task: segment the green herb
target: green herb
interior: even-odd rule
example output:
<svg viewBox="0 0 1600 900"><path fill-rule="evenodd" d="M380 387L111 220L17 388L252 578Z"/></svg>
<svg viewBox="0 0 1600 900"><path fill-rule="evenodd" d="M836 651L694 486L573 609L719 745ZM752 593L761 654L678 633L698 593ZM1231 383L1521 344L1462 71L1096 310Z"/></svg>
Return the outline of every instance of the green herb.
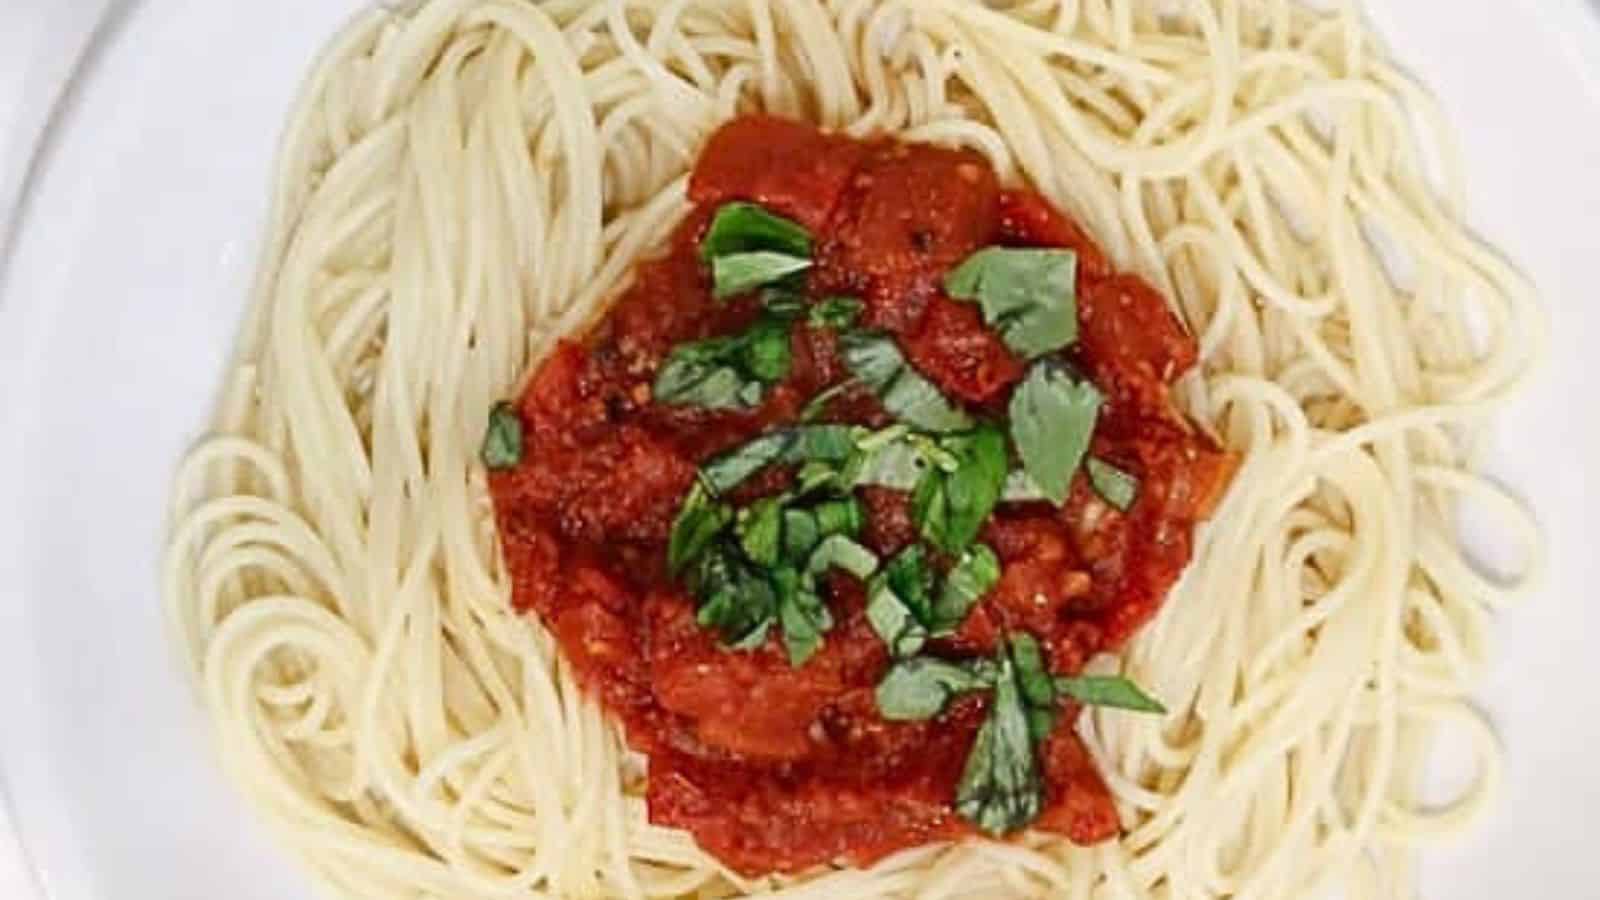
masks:
<svg viewBox="0 0 1600 900"><path fill-rule="evenodd" d="M1007 475L1005 436L999 429L990 425L984 425L967 434L945 437L938 446L953 457L955 465L953 472L934 465L926 469L912 494L911 515L923 536L947 553L960 554L973 542L999 500Z"/></svg>
<svg viewBox="0 0 1600 900"><path fill-rule="evenodd" d="M849 297L830 297L820 301L810 308L809 321L813 327L831 329L837 331L845 331L853 327L865 308L863 301Z"/></svg>
<svg viewBox="0 0 1600 900"><path fill-rule="evenodd" d="M1102 395L1088 380L1075 381L1064 365L1051 361L1043 361L1035 364L1013 394L1010 407L1012 437L1028 476L1048 500L1058 506L1064 504L1070 492L1072 479L1087 453L1103 400Z"/></svg>
<svg viewBox="0 0 1600 900"><path fill-rule="evenodd" d="M778 618L783 630L782 639L792 667L800 667L822 647L825 633L833 627L833 617L815 588L813 580L804 576L796 569L787 566L775 570L771 576L778 598Z"/></svg>
<svg viewBox="0 0 1600 900"><path fill-rule="evenodd" d="M868 586L867 617L870 625L896 658L910 657L920 650L930 635L926 623L931 614L934 573L921 544L914 544L892 558Z"/></svg>
<svg viewBox="0 0 1600 900"><path fill-rule="evenodd" d="M885 719L892 721L920 721L929 719L941 713L952 699L959 694L988 689L993 686L992 673L985 673L970 665L964 665L930 657L917 657L896 662L876 688L876 699L879 710Z"/></svg>
<svg viewBox="0 0 1600 900"><path fill-rule="evenodd" d="M718 256L712 260L713 296L718 299L727 299L782 280L812 267L813 263L811 259L773 251L756 251Z"/></svg>
<svg viewBox="0 0 1600 900"><path fill-rule="evenodd" d="M856 430L850 426L834 425L807 425L771 432L716 457L701 467L701 476L714 495L723 495L766 467L777 463L830 462L844 462L855 452Z"/></svg>
<svg viewBox="0 0 1600 900"><path fill-rule="evenodd" d="M750 560L759 566L771 567L776 565L780 557L783 519L783 504L780 498L764 498L741 510L737 518L736 532L742 549Z"/></svg>
<svg viewBox="0 0 1600 900"><path fill-rule="evenodd" d="M886 410L898 419L915 427L938 433L962 431L972 427L973 421L969 415L943 396L937 387L908 364L892 337L876 332L854 332L841 336L841 343L846 363L856 378L875 392Z"/></svg>
<svg viewBox="0 0 1600 900"><path fill-rule="evenodd" d="M945 290L952 298L979 302L986 322L999 333L1007 346L1023 357L1030 359L1060 350L1077 339L1076 281L1077 255L1069 250L990 248L975 253L946 277Z"/></svg>
<svg viewBox="0 0 1600 900"><path fill-rule="evenodd" d="M1054 679L1054 686L1059 695L1070 697L1083 705L1107 707L1154 714L1164 714L1168 711L1160 702L1147 694L1137 685L1124 677L1083 676L1079 677L1058 677Z"/></svg>
<svg viewBox="0 0 1600 900"><path fill-rule="evenodd" d="M764 315L742 334L683 343L673 348L658 373L653 388L654 400L665 405L698 407L717 410L748 409L759 405L767 387L786 378L793 364L788 325L775 316Z"/></svg>
<svg viewBox="0 0 1600 900"><path fill-rule="evenodd" d="M1036 742L1045 740L1054 728L1056 721L1056 703L1058 699L1055 686L1037 641L1031 634L1013 634L1009 639L1009 650L1022 700L1026 710L1030 733Z"/></svg>
<svg viewBox="0 0 1600 900"><path fill-rule="evenodd" d="M878 557L872 551L856 541L842 534L834 534L822 541L811 554L806 569L806 574L814 577L822 575L834 568L842 569L860 580L865 580L871 577L878 568Z"/></svg>
<svg viewBox="0 0 1600 900"><path fill-rule="evenodd" d="M755 251L773 251L801 257L809 257L812 253L812 239L806 229L794 221L775 215L758 205L745 202L732 202L719 208L701 244L702 257L708 261L722 256Z"/></svg>
<svg viewBox="0 0 1600 900"><path fill-rule="evenodd" d="M696 619L702 626L718 630L724 642L736 649L750 649L762 645L778 611L778 598L773 586L764 573L740 558L737 549L723 542L710 547L694 570L691 585L700 602Z"/></svg>
<svg viewBox="0 0 1600 900"><path fill-rule="evenodd" d="M516 407L508 402L501 402L494 405L490 411L487 428L480 452L481 458L486 467L492 470L505 470L515 468L520 462L524 453L523 424Z"/></svg>
<svg viewBox="0 0 1600 900"><path fill-rule="evenodd" d="M1095 458L1090 458L1085 465L1091 485L1099 496L1112 506L1124 512L1128 511L1136 501L1139 489L1139 482L1136 477L1110 464Z"/></svg>
<svg viewBox="0 0 1600 900"><path fill-rule="evenodd" d="M1038 816L1043 804L1044 790L1029 722L1027 707L1011 656L1003 646L997 653L998 672L988 716L979 730L957 786L955 806L958 813L988 834L1000 836L1025 826Z"/></svg>
<svg viewBox="0 0 1600 900"><path fill-rule="evenodd" d="M801 411L799 418L800 422L811 422L823 416L827 411L828 406L833 401L847 392L857 384L853 379L848 379L832 386L814 396Z"/></svg>
<svg viewBox="0 0 1600 900"><path fill-rule="evenodd" d="M703 485L696 483L678 513L669 539L668 560L671 571L676 574L700 557L716 538L733 520L733 512L729 507L711 500Z"/></svg>
<svg viewBox="0 0 1600 900"><path fill-rule="evenodd" d="M976 603L998 583L1001 573L1000 562L993 550L984 544L977 544L966 551L947 574L933 605L930 628L936 636L954 633L962 625Z"/></svg>
<svg viewBox="0 0 1600 900"><path fill-rule="evenodd" d="M807 316L810 303L804 294L781 286L766 288L762 295L762 307L774 317L790 324Z"/></svg>

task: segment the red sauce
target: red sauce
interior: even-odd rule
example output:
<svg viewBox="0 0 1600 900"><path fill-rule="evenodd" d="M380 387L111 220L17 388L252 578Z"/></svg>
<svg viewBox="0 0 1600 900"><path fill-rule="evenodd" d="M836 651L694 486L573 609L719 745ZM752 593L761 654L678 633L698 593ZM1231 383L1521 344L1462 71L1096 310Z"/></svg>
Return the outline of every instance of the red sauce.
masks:
<svg viewBox="0 0 1600 900"><path fill-rule="evenodd" d="M527 450L520 466L490 478L517 609L535 612L554 634L585 685L625 727L628 744L649 757L648 802L652 822L689 830L706 850L743 873L792 872L827 862L865 864L901 848L973 833L952 808L954 790L988 700L969 695L929 723L889 723L878 714L872 692L890 663L864 616L864 585L842 572L827 576L826 595L837 622L817 656L793 669L776 636L754 652L731 652L695 620L695 600L668 574L664 548L700 462L794 418L812 396L847 377L830 331L796 327L793 373L753 412L719 412L655 405L650 390L659 365L676 343L742 330L757 313L754 297L716 303L697 246L714 211L725 202L747 199L804 224L818 239L811 293L856 295L866 301L865 325L890 331L920 372L975 409L999 410L1024 366L983 323L975 306L942 295L944 274L973 252L992 244L1073 248L1079 255L1080 342L1066 353L1108 396L1092 452L1140 478L1140 498L1125 514L1100 501L1080 474L1067 505L1002 504L982 534L1003 561L1003 577L954 637L933 643L933 651L956 656L990 651L1005 630L1029 630L1041 640L1053 672L1072 674L1097 652L1116 649L1154 613L1191 557L1192 533L1225 486L1233 464L1172 408L1167 385L1196 362L1196 345L1155 290L1136 277L1117 273L1083 230L1034 193L1003 190L986 160L972 153L887 141L857 142L778 119L752 117L732 121L710 140L690 183L696 209L678 228L664 257L640 265L635 282L583 341L562 343L540 366L520 402ZM1111 797L1071 727L1077 710L1069 709L1039 755L1048 786L1045 812L1033 826L1086 844L1112 837L1120 827ZM905 494L873 487L860 492L869 512L863 542L885 555L914 539ZM830 404L825 420L880 426L891 421L870 393L855 389ZM740 501L783 489L791 473L773 469L740 489Z"/></svg>

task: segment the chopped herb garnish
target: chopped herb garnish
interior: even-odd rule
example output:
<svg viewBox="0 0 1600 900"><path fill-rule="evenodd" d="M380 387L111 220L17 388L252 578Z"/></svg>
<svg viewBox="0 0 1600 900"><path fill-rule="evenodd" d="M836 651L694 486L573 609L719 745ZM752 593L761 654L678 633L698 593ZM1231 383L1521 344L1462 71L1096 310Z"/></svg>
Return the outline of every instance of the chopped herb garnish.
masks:
<svg viewBox="0 0 1600 900"><path fill-rule="evenodd" d="M1046 499L1058 506L1064 504L1070 492L1072 479L1088 451L1103 400L1102 395L1088 380L1077 381L1063 364L1047 360L1034 364L1013 395L1010 405L1011 434L1028 476Z"/></svg>
<svg viewBox="0 0 1600 900"><path fill-rule="evenodd" d="M1009 641L1011 658L1015 668L1017 682L1027 715L1030 733L1035 741L1043 741L1055 727L1057 692L1037 641L1031 634L1011 635Z"/></svg>
<svg viewBox="0 0 1600 900"><path fill-rule="evenodd" d="M515 468L521 461L524 449L522 420L515 406L508 402L501 402L494 405L491 410L480 454L484 465L491 470L504 470Z"/></svg>
<svg viewBox="0 0 1600 900"><path fill-rule="evenodd" d="M812 253L812 239L808 231L798 223L776 215L753 203L733 202L719 208L701 244L702 257L709 261L721 256L758 251L773 251L800 257L809 257Z"/></svg>
<svg viewBox="0 0 1600 900"><path fill-rule="evenodd" d="M669 539L668 560L671 571L676 574L700 557L718 536L734 519L733 511L725 505L711 500L703 485L696 482L678 513Z"/></svg>
<svg viewBox="0 0 1600 900"><path fill-rule="evenodd" d="M913 544L891 559L869 585L867 615L869 623L896 658L905 658L918 653L930 635L926 623L931 616L935 573L921 544Z"/></svg>
<svg viewBox="0 0 1600 900"><path fill-rule="evenodd" d="M746 409L760 405L767 387L787 377L793 364L788 325L776 317L766 314L740 334L684 343L673 348L658 373L653 388L654 401L669 406L688 406L719 410Z"/></svg>
<svg viewBox="0 0 1600 900"><path fill-rule="evenodd" d="M1164 714L1168 711L1162 703L1147 694L1137 685L1130 680L1117 676L1094 676L1066 677L1054 678L1054 686L1059 695L1071 698L1084 705L1114 708L1153 714Z"/></svg>
<svg viewBox="0 0 1600 900"><path fill-rule="evenodd" d="M926 467L911 496L911 515L923 536L946 553L960 554L973 542L999 500L1007 475L1005 435L995 426L984 425L969 433L945 437L937 445L953 459L953 470L937 465Z"/></svg>
<svg viewBox="0 0 1600 900"><path fill-rule="evenodd" d="M693 573L691 584L700 601L697 619L702 626L716 629L726 643L736 649L751 649L763 644L778 611L778 597L767 575L741 558L736 548L723 542L713 545L701 558Z"/></svg>
<svg viewBox="0 0 1600 900"><path fill-rule="evenodd" d="M814 580L805 576L793 567L785 566L774 571L771 576L779 599L778 612L779 623L782 627L782 639L792 667L800 667L822 647L824 634L834 625L831 613L815 589Z"/></svg>
<svg viewBox="0 0 1600 900"><path fill-rule="evenodd" d="M1071 250L990 248L975 253L946 277L945 290L952 298L979 302L986 322L999 333L1006 345L1019 355L1030 359L1060 350L1077 340L1076 280L1077 256Z"/></svg>
<svg viewBox="0 0 1600 900"><path fill-rule="evenodd" d="M812 576L820 576L835 568L840 569L861 580L869 579L878 568L878 557L871 550L844 534L833 534L823 540L810 555L805 572Z"/></svg>
<svg viewBox="0 0 1600 900"><path fill-rule="evenodd" d="M851 426L833 425L806 425L768 433L716 457L702 467L701 477L711 491L718 496L725 494L767 466L779 463L829 462L842 464L854 453L858 430Z"/></svg>
<svg viewBox="0 0 1600 900"><path fill-rule="evenodd" d="M957 786L955 804L958 813L989 835L999 836L1026 826L1040 814L1044 799L1044 786L1038 763L1026 704L1011 656L1002 645L996 656L998 672L988 716L978 732Z"/></svg>
<svg viewBox="0 0 1600 900"><path fill-rule="evenodd" d="M1091 485L1099 496L1111 505L1121 511L1126 512L1133 506L1138 496L1139 482L1136 477L1110 464L1095 458L1090 458L1085 465Z"/></svg>
<svg viewBox="0 0 1600 900"><path fill-rule="evenodd" d="M712 259L713 296L719 299L731 298L782 280L812 267L813 262L808 258L772 251L757 251L719 256Z"/></svg>
<svg viewBox="0 0 1600 900"><path fill-rule="evenodd" d="M951 634L959 628L977 602L998 583L1001 572L1000 562L993 550L984 544L976 544L965 552L947 574L933 605L930 628L935 635Z"/></svg>
<svg viewBox="0 0 1600 900"><path fill-rule="evenodd" d="M820 301L810 308L809 321L813 327L845 331L853 327L865 308L864 302L850 297L831 297Z"/></svg>
<svg viewBox="0 0 1600 900"><path fill-rule="evenodd" d="M940 714L958 694L993 688L994 673L970 664L959 664L932 657L916 657L896 662L876 688L877 705L884 718L893 721L923 721Z"/></svg>
<svg viewBox="0 0 1600 900"><path fill-rule="evenodd" d="M784 507L780 498L765 498L755 502L738 513L735 531L746 556L757 565L765 567L775 566L780 558Z"/></svg>
<svg viewBox="0 0 1600 900"><path fill-rule="evenodd" d="M910 366L892 337L876 332L854 332L841 336L841 344L847 365L857 379L875 392L887 411L901 421L918 428L937 433L962 431L972 427L973 421L969 415L945 397L934 384Z"/></svg>

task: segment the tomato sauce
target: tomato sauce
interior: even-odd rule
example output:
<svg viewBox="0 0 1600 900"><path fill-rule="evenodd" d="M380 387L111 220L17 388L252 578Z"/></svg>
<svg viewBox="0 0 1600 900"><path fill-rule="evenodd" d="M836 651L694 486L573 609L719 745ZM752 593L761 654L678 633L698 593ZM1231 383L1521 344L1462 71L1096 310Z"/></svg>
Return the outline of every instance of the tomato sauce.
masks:
<svg viewBox="0 0 1600 900"><path fill-rule="evenodd" d="M1053 672L1073 675L1095 653L1114 650L1153 615L1191 557L1193 531L1224 489L1233 463L1173 409L1167 386L1196 363L1196 345L1158 293L1137 277L1117 273L1084 231L1034 193L1002 189L986 159L972 153L883 140L859 142L772 117L746 117L724 126L706 148L689 185L695 209L675 231L663 256L640 265L633 284L581 342L562 342L539 367L518 405L527 448L520 466L490 476L500 536L518 610L534 612L554 635L586 687L624 727L629 744L649 759L647 799L652 822L690 830L702 847L742 873L794 872L825 863L867 864L897 849L974 833L952 808L954 791L988 700L967 695L930 722L890 723L878 715L873 692L891 660L865 619L865 585L840 571L826 576L825 595L837 623L814 658L793 669L776 635L754 651L732 652L695 620L695 600L666 567L667 538L700 462L794 419L816 394L848 378L832 332L802 325L793 334L793 369L756 410L719 412L654 404L652 380L673 345L744 329L759 312L755 297L716 302L697 245L716 209L730 200L752 201L808 227L818 243L810 293L859 297L865 302L864 325L894 334L910 362L949 396L980 412L999 412L1025 366L983 322L975 305L953 301L941 292L944 275L974 251L990 245L1062 247L1077 251L1080 341L1064 355L1101 387L1107 397L1093 453L1140 478L1141 491L1126 513L1100 500L1080 472L1067 505L1002 504L981 535L1003 561L1002 578L953 637L933 642L933 652L958 656L990 652L1004 631L1023 629L1039 637ZM1109 793L1072 728L1077 710L1070 707L1039 752L1047 787L1045 813L1032 825L1086 844L1114 837L1120 825ZM916 538L903 492L866 487L864 544L887 556ZM829 404L823 420L881 427L892 421L869 391L851 388ZM740 502L783 490L793 474L778 467L740 487Z"/></svg>

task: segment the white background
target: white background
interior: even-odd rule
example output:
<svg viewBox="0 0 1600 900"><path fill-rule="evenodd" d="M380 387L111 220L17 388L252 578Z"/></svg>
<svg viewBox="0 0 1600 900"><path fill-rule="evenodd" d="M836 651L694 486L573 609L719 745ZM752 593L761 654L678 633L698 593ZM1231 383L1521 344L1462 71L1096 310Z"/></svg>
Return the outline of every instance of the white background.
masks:
<svg viewBox="0 0 1600 900"><path fill-rule="evenodd" d="M238 323L280 121L312 56L357 0L148 0L101 40L62 117L48 114L108 0L0 0L0 236L37 133L53 122L11 265L0 279L0 781L37 869L56 900L274 900L302 896L299 878L225 786L208 752L203 724L164 641L155 586L170 467L201 424ZM1464 139L1476 223L1538 279L1556 327L1553 365L1505 423L1493 470L1526 493L1551 531L1553 578L1541 598L1502 617L1501 656L1483 694L1510 745L1508 791L1494 819L1470 840L1430 855L1424 887L1434 900L1595 896L1600 856L1592 847L1593 799L1600 796L1600 719L1593 691L1600 678L1599 550L1592 540L1600 440L1589 368L1600 332L1600 93L1600 28L1580 0L1371 0L1398 56L1437 90ZM20 867L0 823L0 898L25 897Z"/></svg>

